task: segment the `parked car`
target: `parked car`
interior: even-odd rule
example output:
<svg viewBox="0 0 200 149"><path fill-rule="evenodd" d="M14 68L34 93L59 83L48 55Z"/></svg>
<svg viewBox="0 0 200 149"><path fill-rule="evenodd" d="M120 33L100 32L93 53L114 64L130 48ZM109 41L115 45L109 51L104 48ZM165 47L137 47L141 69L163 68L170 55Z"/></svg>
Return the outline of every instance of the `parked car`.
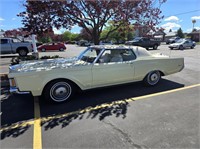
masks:
<svg viewBox="0 0 200 149"><path fill-rule="evenodd" d="M21 56L26 56L28 53L33 51L33 47L32 43L28 42L23 42L20 40L16 38L0 38L0 53L3 54L13 54L18 53L20 57Z"/></svg>
<svg viewBox="0 0 200 149"><path fill-rule="evenodd" d="M113 42L111 41L100 41L99 45L113 45Z"/></svg>
<svg viewBox="0 0 200 149"><path fill-rule="evenodd" d="M86 40L80 40L78 43L79 46L90 46L92 44Z"/></svg>
<svg viewBox="0 0 200 149"><path fill-rule="evenodd" d="M150 86L156 85L160 81L161 77L167 75L175 73L181 71L184 67L184 58L173 58L166 56L162 54L155 54L153 55L143 48L142 47L109 45L110 46L97 45L99 46L90 46L84 51L76 58L65 59L63 58L57 59L45 60L26 62L16 65L10 66L8 75L10 82L10 92L13 93L25 94L30 93L34 96L38 96L43 95L46 100L57 102L62 102L66 101L71 98L78 89L84 90L114 85L122 84L131 82L142 81L146 84Z"/></svg>
<svg viewBox="0 0 200 149"><path fill-rule="evenodd" d="M190 48L193 49L195 47L196 43L195 43L191 40L183 39L181 39L175 43L169 45L169 47L172 51L174 49L178 49L182 50L186 48Z"/></svg>
<svg viewBox="0 0 200 149"><path fill-rule="evenodd" d="M143 47L147 49L148 50L150 48L154 48L152 49L156 50L160 44L160 41L155 40L155 39L144 37L139 37L135 38L135 39L131 41L128 41L124 44L129 45L131 45Z"/></svg>
<svg viewBox="0 0 200 149"><path fill-rule="evenodd" d="M171 38L166 41L166 44L170 44L175 43L180 39L182 38L179 37L173 37Z"/></svg>
<svg viewBox="0 0 200 149"><path fill-rule="evenodd" d="M43 51L41 52L50 51L56 51L57 50L62 51L66 50L66 46L62 43L48 43L50 44L45 44L38 46L38 51Z"/></svg>

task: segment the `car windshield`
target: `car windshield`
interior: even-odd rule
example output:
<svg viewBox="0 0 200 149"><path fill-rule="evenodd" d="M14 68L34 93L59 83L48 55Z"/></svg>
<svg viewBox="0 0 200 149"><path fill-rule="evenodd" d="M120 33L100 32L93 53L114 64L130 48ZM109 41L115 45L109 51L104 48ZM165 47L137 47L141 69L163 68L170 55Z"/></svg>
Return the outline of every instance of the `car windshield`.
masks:
<svg viewBox="0 0 200 149"><path fill-rule="evenodd" d="M183 39L179 39L176 43L182 43L184 40Z"/></svg>
<svg viewBox="0 0 200 149"><path fill-rule="evenodd" d="M138 41L142 38L137 37L136 38L135 37L133 41L137 42Z"/></svg>
<svg viewBox="0 0 200 149"><path fill-rule="evenodd" d="M88 48L84 51L78 56L78 60L81 60L89 63L93 63L94 61L100 53L101 49L93 48L89 48L91 47Z"/></svg>

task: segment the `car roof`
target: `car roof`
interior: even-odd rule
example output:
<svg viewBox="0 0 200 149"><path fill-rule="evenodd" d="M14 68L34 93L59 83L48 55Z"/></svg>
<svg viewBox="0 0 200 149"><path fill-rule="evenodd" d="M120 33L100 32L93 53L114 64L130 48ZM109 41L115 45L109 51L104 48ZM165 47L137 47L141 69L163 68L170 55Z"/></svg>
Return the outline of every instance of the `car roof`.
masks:
<svg viewBox="0 0 200 149"><path fill-rule="evenodd" d="M93 45L95 46L90 46L91 48L102 49L117 49L121 50L126 49L132 49L135 54L139 57L150 56L152 56L151 53L144 48L143 47L133 46L119 45Z"/></svg>

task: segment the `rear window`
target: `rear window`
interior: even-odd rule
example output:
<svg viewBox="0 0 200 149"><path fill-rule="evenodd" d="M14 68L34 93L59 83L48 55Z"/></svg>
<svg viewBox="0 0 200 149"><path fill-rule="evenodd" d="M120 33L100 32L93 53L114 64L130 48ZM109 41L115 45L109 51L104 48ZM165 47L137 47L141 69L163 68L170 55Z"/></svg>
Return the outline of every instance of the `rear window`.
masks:
<svg viewBox="0 0 200 149"><path fill-rule="evenodd" d="M133 48L134 53L138 56L142 57L143 56L151 56L151 53L144 48L140 47L135 47L137 48Z"/></svg>

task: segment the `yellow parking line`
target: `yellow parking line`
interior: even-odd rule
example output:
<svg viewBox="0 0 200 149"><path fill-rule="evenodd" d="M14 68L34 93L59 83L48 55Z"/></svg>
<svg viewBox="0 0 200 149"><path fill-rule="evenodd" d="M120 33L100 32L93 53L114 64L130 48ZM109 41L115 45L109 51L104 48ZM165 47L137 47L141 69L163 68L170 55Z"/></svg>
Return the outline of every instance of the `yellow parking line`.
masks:
<svg viewBox="0 0 200 149"><path fill-rule="evenodd" d="M193 88L198 87L200 86L200 84L196 84L194 85L188 86L181 88L171 90L167 91L159 92L160 93L155 93L147 95L136 97L131 98L123 100L111 102L112 103L107 103L99 105L95 107L88 107L82 110L80 110L68 113L58 115L54 116L50 116L48 117L42 118L42 122L44 122L48 121L52 119L59 118L61 118L76 114L80 114L96 110L103 108L109 107L114 105L121 104L129 102L143 99L157 96L165 94L167 94L175 92L184 90Z"/></svg>
<svg viewBox="0 0 200 149"><path fill-rule="evenodd" d="M35 97L34 100L34 118L35 116L34 121L34 127L33 142L33 149L42 149L42 139L41 135L42 137L41 130L41 122L40 113L40 109L38 97Z"/></svg>
<svg viewBox="0 0 200 149"><path fill-rule="evenodd" d="M41 148L42 147L41 138L41 121L44 122L51 120L51 119L60 118L66 117L75 114L79 114L89 112L95 110L97 110L103 108L109 107L115 105L129 102L139 100L148 98L157 96L171 93L184 90L193 88L198 87L200 87L200 84L196 84L194 85L188 86L176 89L151 94L137 97L135 97L123 100L111 102L112 103L107 103L99 105L95 107L88 107L82 110L80 110L63 114L57 115L41 118L40 117L40 113L38 100L39 99L35 100L35 120L33 121L27 121L20 124L14 124L8 127L1 128L0 131L15 129L16 128L25 126L34 124L34 136L36 144L40 144ZM39 135L39 137L37 137L41 139L38 140L36 135ZM41 142L38 142L39 141Z"/></svg>
<svg viewBox="0 0 200 149"><path fill-rule="evenodd" d="M29 121L19 122L6 127L1 128L0 131L0 132L7 131L21 127L21 128L35 124L34 123L34 121L33 120Z"/></svg>

